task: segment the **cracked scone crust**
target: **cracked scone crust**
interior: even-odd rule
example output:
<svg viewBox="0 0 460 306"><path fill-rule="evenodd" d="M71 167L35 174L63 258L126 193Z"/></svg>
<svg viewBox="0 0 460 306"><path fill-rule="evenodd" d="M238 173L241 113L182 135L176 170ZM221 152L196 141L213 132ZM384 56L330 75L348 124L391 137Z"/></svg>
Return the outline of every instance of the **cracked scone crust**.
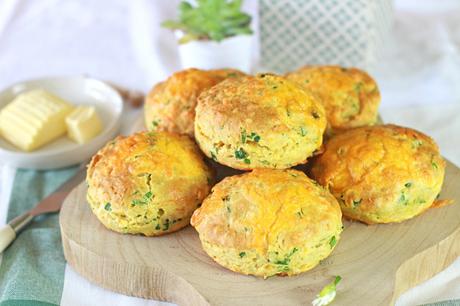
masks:
<svg viewBox="0 0 460 306"><path fill-rule="evenodd" d="M200 208L196 210L192 217L191 224L197 229L204 250L219 264L233 271L245 274L267 277L275 275L294 275L311 269L330 254L340 238L342 227L340 207L335 198L326 190L308 177L301 171L292 170L256 169L251 172L226 178L215 186Z"/></svg>
<svg viewBox="0 0 460 306"><path fill-rule="evenodd" d="M326 123L324 108L313 96L294 83L289 81L282 77L270 74L258 74L260 75L228 79L202 93L198 99L195 124L195 138L203 152L209 157L222 164L238 169L272 168L279 169L287 168L303 163L321 146Z"/></svg>
<svg viewBox="0 0 460 306"><path fill-rule="evenodd" d="M331 132L337 132L345 129L362 126L372 125L377 122L378 108L381 99L378 87L375 81L365 72L356 68L346 68L338 66L307 66L286 75L288 79L297 83L306 89L317 95L325 108L328 121Z"/></svg>
<svg viewBox="0 0 460 306"><path fill-rule="evenodd" d="M146 98L144 108L144 114L146 127L150 130L176 132L182 134L187 134L192 137L194 136L194 123L196 102L197 98L202 91L211 87L227 78L238 77L245 74L241 72L233 69L203 70L192 68L175 73L165 81L157 84L149 93Z"/></svg>
<svg viewBox="0 0 460 306"><path fill-rule="evenodd" d="M441 190L445 169L445 162L441 156L438 147L430 137L412 129L391 125L381 125L383 126L364 127L353 129L336 136L326 143L324 153L314 160L312 168L312 175L320 184L328 188L340 203L344 216L370 224L381 223L400 222L411 218L430 208Z"/></svg>
<svg viewBox="0 0 460 306"><path fill-rule="evenodd" d="M128 137L119 137L102 148L92 159L89 165L86 179L88 186L87 199L93 212L106 227L119 233L142 234L149 236L160 235L178 230L187 225L193 212L208 194L211 188L212 174L210 170L203 160L203 156L195 144L186 135L182 136L165 132L141 132Z"/></svg>

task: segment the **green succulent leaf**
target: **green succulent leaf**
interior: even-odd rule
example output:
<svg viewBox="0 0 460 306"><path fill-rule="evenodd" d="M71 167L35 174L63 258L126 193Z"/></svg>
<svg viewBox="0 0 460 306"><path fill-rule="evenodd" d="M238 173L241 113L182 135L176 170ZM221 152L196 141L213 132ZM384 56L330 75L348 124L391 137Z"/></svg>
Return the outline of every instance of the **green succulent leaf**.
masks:
<svg viewBox="0 0 460 306"><path fill-rule="evenodd" d="M249 35L253 33L250 27L251 21L251 16L241 11L242 0L198 0L196 7L186 1L182 1L179 5L178 9L179 13L178 20L168 20L161 23L162 26L169 29L182 31L184 35L180 38L179 43L183 44L193 40L213 40L219 42L226 38L238 35Z"/></svg>

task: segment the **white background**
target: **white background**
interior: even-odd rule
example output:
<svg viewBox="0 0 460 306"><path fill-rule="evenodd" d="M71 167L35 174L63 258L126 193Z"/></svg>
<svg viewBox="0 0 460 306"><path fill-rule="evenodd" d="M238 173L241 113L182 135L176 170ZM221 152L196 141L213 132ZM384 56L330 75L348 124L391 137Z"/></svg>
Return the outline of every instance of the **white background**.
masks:
<svg viewBox="0 0 460 306"><path fill-rule="evenodd" d="M84 74L118 83L130 88L148 91L155 82L162 80L180 67L177 61L177 50L173 34L159 27L161 21L174 15L177 1L161 0L101 0L97 1L79 0L0 0L0 88L6 87L18 81L43 76ZM382 94L381 114L385 122L391 122L416 128L432 136L439 143L443 155L460 166L460 35L460 1L448 0L397 0L395 7L395 21L392 36L385 47L383 57L373 74L379 83ZM92 285L67 267L62 300L62 305L158 305L157 302L118 295ZM451 267L427 282L409 291L399 299L397 305L412 305L460 297L460 260L457 260ZM9 192L15 169L3 167L0 172L0 221L5 222ZM128 131L132 121L141 112L128 109L123 130ZM255 8L254 1L248 0L248 9Z"/></svg>

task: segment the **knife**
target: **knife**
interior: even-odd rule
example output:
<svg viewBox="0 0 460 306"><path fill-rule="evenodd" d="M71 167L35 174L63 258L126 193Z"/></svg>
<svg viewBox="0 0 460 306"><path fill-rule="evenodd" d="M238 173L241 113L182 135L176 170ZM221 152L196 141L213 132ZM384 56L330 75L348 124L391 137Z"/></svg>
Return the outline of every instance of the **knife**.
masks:
<svg viewBox="0 0 460 306"><path fill-rule="evenodd" d="M86 166L81 166L75 175L63 184L54 192L38 203L35 207L10 221L7 225L0 229L0 253L2 253L15 239L18 233L26 227L35 217L39 215L58 212L59 211L66 196L81 182L82 182L86 175Z"/></svg>

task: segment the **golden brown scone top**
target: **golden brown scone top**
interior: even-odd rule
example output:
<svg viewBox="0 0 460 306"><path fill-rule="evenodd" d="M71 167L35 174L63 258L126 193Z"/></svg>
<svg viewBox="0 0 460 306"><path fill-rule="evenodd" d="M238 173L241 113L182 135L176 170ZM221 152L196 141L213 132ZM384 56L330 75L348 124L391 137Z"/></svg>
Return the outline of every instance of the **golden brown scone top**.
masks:
<svg viewBox="0 0 460 306"><path fill-rule="evenodd" d="M244 75L243 72L233 69L200 70L200 69L191 68L175 73L165 81L155 85L149 93L146 98L144 109L145 122L146 126L149 130L165 131L187 134L192 137L194 136L193 130L194 126L195 108L197 98L202 91L211 87L227 78L238 77Z"/></svg>
<svg viewBox="0 0 460 306"><path fill-rule="evenodd" d="M310 179L302 172L295 170L256 169L251 172L226 178L215 186L200 208L193 213L191 223L198 231L204 248L216 261L234 271L266 277L277 274L296 274L310 269L331 252L339 238L342 228L340 208L335 198L326 190Z"/></svg>
<svg viewBox="0 0 460 306"><path fill-rule="evenodd" d="M346 68L338 66L306 66L287 74L286 77L291 80L317 95L324 105L329 125L333 132L337 132L349 128L376 124L377 120L378 112L378 107L380 103L380 95L378 87L376 83L366 72L356 68Z"/></svg>
<svg viewBox="0 0 460 306"><path fill-rule="evenodd" d="M93 211L107 227L118 232L135 233L141 233L149 236L157 235L176 230L187 224L192 213L210 191L213 175L210 169L203 160L203 156L193 141L186 136L164 132L140 132L128 137L118 137L103 148L93 157L88 167L87 176L88 192L87 197Z"/></svg>
<svg viewBox="0 0 460 306"><path fill-rule="evenodd" d="M190 223L205 237L206 241L228 247L243 248L255 248L265 252L270 247L277 242L277 235L281 232L286 232L284 243L288 246L302 245L310 239L318 239L318 237L330 237L337 229L336 225L340 223L341 213L336 199L326 190L320 187L303 173L297 170L286 170L256 169L251 172L226 178L213 188L212 193L195 212ZM336 222L323 222L332 219Z"/></svg>
<svg viewBox="0 0 460 306"><path fill-rule="evenodd" d="M196 109L195 132L195 138L206 155L223 164L238 169L271 168L287 168L304 162L322 143L322 137L326 124L324 109L314 96L304 90L296 84L276 75L270 74L258 74L260 75L228 79L205 91L200 95Z"/></svg>
<svg viewBox="0 0 460 306"><path fill-rule="evenodd" d="M430 207L441 189L444 175L445 163L435 142L429 137L415 130L394 125L382 125L378 126L355 128L335 136L326 143L324 153L315 159L312 169L312 175L320 184L328 188L339 201L345 216L362 221L369 224L377 223L400 222L413 217Z"/></svg>

